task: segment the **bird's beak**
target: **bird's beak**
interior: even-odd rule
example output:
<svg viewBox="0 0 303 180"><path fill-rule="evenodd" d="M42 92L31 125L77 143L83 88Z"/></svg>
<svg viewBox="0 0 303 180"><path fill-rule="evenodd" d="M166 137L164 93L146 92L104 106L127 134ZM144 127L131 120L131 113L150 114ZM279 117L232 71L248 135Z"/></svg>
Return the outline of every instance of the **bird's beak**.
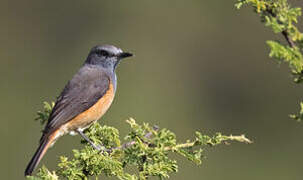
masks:
<svg viewBox="0 0 303 180"><path fill-rule="evenodd" d="M128 52L123 52L118 54L118 58L122 59L125 58L133 56L133 54Z"/></svg>

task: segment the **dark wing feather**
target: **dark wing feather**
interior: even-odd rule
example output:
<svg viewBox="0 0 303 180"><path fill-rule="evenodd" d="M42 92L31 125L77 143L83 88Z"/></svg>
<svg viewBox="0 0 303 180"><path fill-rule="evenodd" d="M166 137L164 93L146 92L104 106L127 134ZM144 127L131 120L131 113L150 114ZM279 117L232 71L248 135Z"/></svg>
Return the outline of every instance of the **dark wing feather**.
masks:
<svg viewBox="0 0 303 180"><path fill-rule="evenodd" d="M44 135L50 134L69 121L81 113L85 111L95 104L106 92L109 88L110 78L105 72L96 67L84 66L74 76L68 83L58 98L53 109L51 113L47 124L44 130Z"/></svg>

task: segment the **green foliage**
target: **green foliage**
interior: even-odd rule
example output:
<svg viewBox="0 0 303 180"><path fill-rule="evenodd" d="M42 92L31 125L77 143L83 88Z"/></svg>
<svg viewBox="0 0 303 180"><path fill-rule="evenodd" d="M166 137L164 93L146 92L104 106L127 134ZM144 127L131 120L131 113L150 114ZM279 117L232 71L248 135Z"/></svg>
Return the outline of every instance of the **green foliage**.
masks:
<svg viewBox="0 0 303 180"><path fill-rule="evenodd" d="M132 118L126 121L130 127L130 131L124 138L125 143L121 144L120 136L118 130L112 127L102 126L96 122L84 132L93 142L102 146L102 150L98 151L85 141L80 142L85 146L80 150L74 150L72 159L61 155L57 170L53 172L44 167L40 168L36 177L27 177L31 180L47 180L68 179L79 180L94 177L97 179L99 175L103 174L109 177L113 176L121 180L143 180L153 176L163 179L168 178L170 174L178 171L177 161L169 157L169 154L175 153L182 156L198 165L200 164L203 157L203 152L206 147L214 146L231 141L236 141L240 142L251 143L251 141L244 136L226 136L218 133L213 136L204 135L200 132L196 132L193 140L188 140L184 143L178 143L175 134L169 130L164 128L160 130L157 126L151 127L148 123L138 124ZM46 118L49 114L49 106L44 106L44 111L39 111L39 116L38 120L42 121L42 118Z"/></svg>
<svg viewBox="0 0 303 180"><path fill-rule="evenodd" d="M303 104L301 101L300 106L301 110L300 111L297 115L292 114L291 116L290 114L290 117L300 122L302 121L303 117Z"/></svg>
<svg viewBox="0 0 303 180"><path fill-rule="evenodd" d="M261 21L265 23L265 25L271 28L274 33L282 33L286 39L289 45L284 45L277 41L268 41L267 43L271 49L270 56L271 57L281 60L284 60L290 64L291 70L295 73L301 73L303 69L302 47L303 45L303 35L296 26L296 24L298 21L298 17L301 16L301 8L297 7L293 8L288 4L287 0L239 0L235 5L238 9L245 5L251 5L256 13L260 15Z"/></svg>
<svg viewBox="0 0 303 180"><path fill-rule="evenodd" d="M283 61L289 64L290 69L296 83L301 83L303 79L303 54L302 56L303 48L303 33L300 32L296 25L298 22L298 18L302 13L300 7L291 7L287 0L239 0L235 5L238 9L245 5L251 5L256 13L260 15L262 23L265 23L265 26L270 27L274 33L281 33L284 37L286 39L287 45L278 41L274 41L270 40L266 42L270 48L270 52L269 56L278 60ZM301 121L303 117L303 108L301 102L301 112L297 115L291 115L291 117L299 121Z"/></svg>
<svg viewBox="0 0 303 180"><path fill-rule="evenodd" d="M32 176L28 176L27 179L30 180L58 180L58 176L54 173L56 172L51 172L44 166L42 166L39 170L37 174L37 177Z"/></svg>
<svg viewBox="0 0 303 180"><path fill-rule="evenodd" d="M284 61L289 63L290 66L294 73L297 73L302 72L303 68L303 60L301 52L297 49L299 48L290 48L292 47L282 45L282 44L275 41L267 41L267 43L271 49L271 51L269 55L271 57L277 58L279 60L284 60Z"/></svg>
<svg viewBox="0 0 303 180"><path fill-rule="evenodd" d="M49 103L47 102L43 102L44 106L44 107L43 111L38 111L37 113L37 117L35 119L36 121L40 121L41 125L45 124L47 121L53 107L54 107L55 103L53 102Z"/></svg>

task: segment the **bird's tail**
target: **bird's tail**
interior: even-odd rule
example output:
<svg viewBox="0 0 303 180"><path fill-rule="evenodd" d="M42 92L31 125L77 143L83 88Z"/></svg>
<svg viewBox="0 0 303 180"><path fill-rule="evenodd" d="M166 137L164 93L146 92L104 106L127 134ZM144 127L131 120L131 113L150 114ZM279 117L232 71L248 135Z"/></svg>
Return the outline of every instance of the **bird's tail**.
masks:
<svg viewBox="0 0 303 180"><path fill-rule="evenodd" d="M53 142L54 139L53 136L48 136L50 137L42 137L40 143L40 144L34 155L29 163L26 168L25 172L25 176L31 175L34 170L37 166L42 158L45 154L47 150Z"/></svg>

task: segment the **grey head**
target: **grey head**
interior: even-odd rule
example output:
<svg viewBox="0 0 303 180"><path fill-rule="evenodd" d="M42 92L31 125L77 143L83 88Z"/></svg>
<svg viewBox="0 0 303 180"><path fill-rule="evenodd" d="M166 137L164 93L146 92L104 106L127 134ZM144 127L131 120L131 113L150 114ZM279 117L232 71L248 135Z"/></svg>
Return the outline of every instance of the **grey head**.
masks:
<svg viewBox="0 0 303 180"><path fill-rule="evenodd" d="M116 47L112 45L99 45L92 48L85 62L85 64L95 65L99 65L103 67L114 71L121 60L128 57L132 56L132 54L128 52L124 52L119 48Z"/></svg>

